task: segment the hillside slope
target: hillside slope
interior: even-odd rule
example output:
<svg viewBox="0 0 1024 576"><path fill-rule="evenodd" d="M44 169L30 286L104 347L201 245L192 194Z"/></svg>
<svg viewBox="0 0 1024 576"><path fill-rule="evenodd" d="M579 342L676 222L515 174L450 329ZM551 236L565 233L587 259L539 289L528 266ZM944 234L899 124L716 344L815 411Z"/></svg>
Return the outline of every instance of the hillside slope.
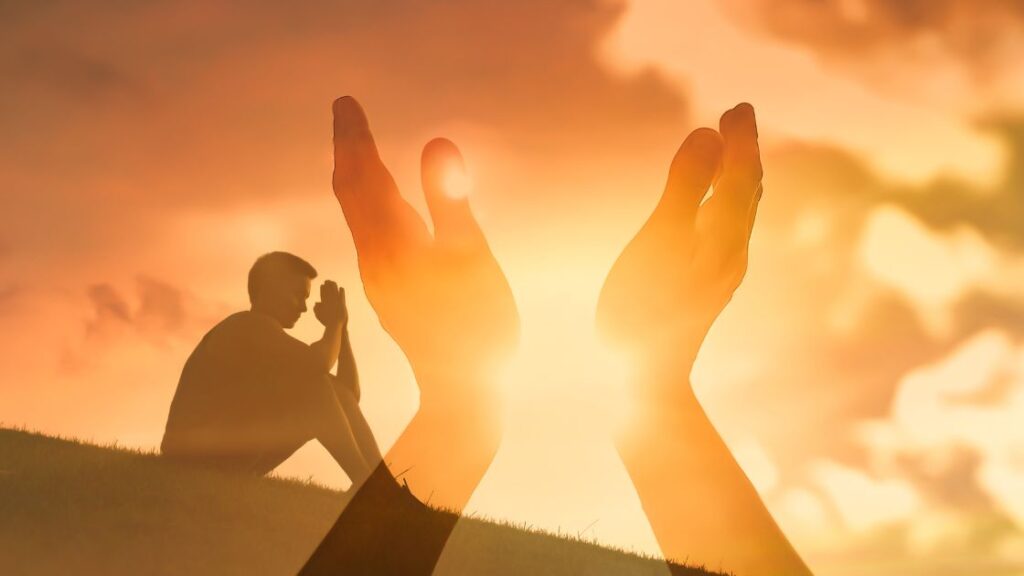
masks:
<svg viewBox="0 0 1024 576"><path fill-rule="evenodd" d="M297 571L337 517L345 502L345 494L300 482L269 478L250 478L176 466L154 455L92 445L0 428L0 573L7 575L209 574L286 575ZM669 573L664 562L565 538L471 518L463 518L454 532L435 575L487 574L492 575L588 575L665 576ZM708 572L673 566L673 574L705 576Z"/></svg>

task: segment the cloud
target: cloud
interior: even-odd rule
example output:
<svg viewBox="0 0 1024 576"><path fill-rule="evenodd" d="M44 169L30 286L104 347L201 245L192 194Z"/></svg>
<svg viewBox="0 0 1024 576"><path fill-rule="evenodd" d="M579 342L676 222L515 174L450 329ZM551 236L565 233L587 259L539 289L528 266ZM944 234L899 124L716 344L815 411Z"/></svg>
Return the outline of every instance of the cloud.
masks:
<svg viewBox="0 0 1024 576"><path fill-rule="evenodd" d="M762 24L771 31L790 40L801 42L828 51L852 52L859 51L875 52L902 46L915 48L920 51L932 49L935 45L967 61L980 65L997 56L1004 44L1005 36L1024 24L1024 6L1012 0L999 0L982 4L965 0L942 0L891 2L884 0L845 0L781 2L776 0L762 0L756 4L755 13Z"/></svg>
<svg viewBox="0 0 1024 576"><path fill-rule="evenodd" d="M576 293L555 284L578 279L549 255L556 251L581 259L606 248L609 260L657 196L671 152L695 119L705 123L759 86L775 98L757 108L763 124L766 184L747 280L710 336L696 383L723 435L757 440L737 453L761 489L771 492L807 527L842 516L816 476L851 494L893 501L892 510L858 510L855 498L843 513L859 526L898 525L906 509L945 528L952 517L973 534L1007 534L1017 471L1010 455L955 438L908 445L907 423L890 410L907 394L908 371L941 362L971 335L996 325L1011 343L1024 341L1024 306L1004 268L1023 244L1024 124L1010 116L994 116L983 134L963 118L912 99L895 104L817 64L804 47L793 51L736 29L741 53L714 31L719 19L670 18L652 11L661 29L639 29L639 38L706 42L702 51L665 51L664 60L703 72L684 77L646 60L611 69L603 43L641 3L573 2L459 2L253 4L242 8L196 1L156 4L0 3L0 70L13 80L0 91L0 185L4 190L1 286L16 286L0 308L19 311L5 358L5 417L105 439L157 440L179 369L198 336L227 311L217 303L245 293L239 274L259 250L286 245L356 280L352 255L330 193L330 100L339 94L354 93L368 110L383 155L415 204L419 146L442 132L462 142L484 192L473 202L499 215L488 228L498 254L524 254L509 270L513 284L531 267L556 269L549 290L563 300ZM959 275L934 303L951 317L948 333L934 334L918 314L923 281L885 267L871 271L860 258L881 205L902 215L897 227L936 249L939 270L947 261L972 271L956 240L962 229L998 256L991 273ZM1015 379L996 378L982 386L940 398L942 415L999 410L1017 401ZM409 376L391 341L368 330L358 338L368 375L399 392ZM1007 149L1008 169L986 184L929 176L949 158L968 168L984 164L991 148L977 145L981 133ZM905 159L930 168L916 185L893 184L871 154L898 168ZM865 421L884 423L886 451L850 431ZM76 373L52 375L54 350L65 350ZM390 397L375 407L378 422L401 419ZM355 297L352 311L362 326L374 325L372 313ZM536 241L536 230L546 226L561 245ZM70 318L72 329L54 334L51 326ZM936 501L948 507L929 516Z"/></svg>
<svg viewBox="0 0 1024 576"><path fill-rule="evenodd" d="M1024 560L1017 547L1024 532L1019 486L1024 479L1024 439L1013 426L1024 414L1024 344L997 330L986 330L959 341L950 354L917 367L901 379L889 413L880 418L863 420L858 424L859 438L868 453L868 460L855 466L828 459L816 461L808 470L815 489L795 488L783 493L776 502L783 524L817 536L820 549L843 550L866 566L866 558L886 559L886 571L913 574L957 574L969 566L975 574L1016 574ZM1006 400L991 403L983 394L997 388ZM829 510L835 510L840 523L838 534L831 524Z"/></svg>
<svg viewBox="0 0 1024 576"><path fill-rule="evenodd" d="M651 66L672 78L690 94L696 116L712 124L722 108L738 101L751 101L758 110L760 134L777 138L810 140L835 144L858 154L889 177L920 184L939 174L954 174L979 182L988 182L998 170L1003 154L994 138L977 127L978 109L966 107L977 102L965 96L962 103L947 103L948 85L915 81L923 75L919 66L886 76L884 81L849 74L847 67L821 61L810 48L762 33L757 11L744 2L731 11L721 2L698 0L686 2L653 0L632 3L627 16L607 45L609 63L629 72ZM928 89L899 92L892 87L913 77L912 87ZM1018 93L1007 90L1009 100Z"/></svg>
<svg viewBox="0 0 1024 576"><path fill-rule="evenodd" d="M1019 529L1024 529L1024 505L1019 488L1024 481L1024 435L1016 424L1024 415L1024 348L999 330L987 330L964 340L947 358L918 368L903 378L888 418L863 424L861 430L865 443L883 459L905 454L925 458L925 465L935 470L949 470L966 449L972 460L973 482L996 506L998 510L1013 519ZM998 403L971 401L994 387L1007 399Z"/></svg>
<svg viewBox="0 0 1024 576"><path fill-rule="evenodd" d="M53 45L25 50L2 61L3 70L13 82L20 84L20 90L34 89L63 95L67 98L76 100L82 106L98 106L112 101L122 104L144 97L146 89L137 78L124 72L111 62L93 58L68 48Z"/></svg>
<svg viewBox="0 0 1024 576"><path fill-rule="evenodd" d="M838 66L880 89L910 93L933 100L953 101L962 108L977 110L987 107L1019 106L1012 96L1023 87L1015 76L1023 52L1024 10L1016 0L999 0L980 3L969 0L908 1L866 0L791 1L775 0L727 0L726 5L731 16L751 29L812 51L830 66Z"/></svg>
<svg viewBox="0 0 1024 576"><path fill-rule="evenodd" d="M142 196L159 206L246 200L325 185L324 155L329 149L329 102L336 96L353 93L367 105L382 140L424 138L425 129L457 121L485 126L521 149L545 151L598 147L610 138L663 130L664 123L681 117L686 107L677 91L649 72L621 78L600 64L593 49L622 13L621 5L607 2L490 2L460 1L428 6L415 2L392 4L387 12L359 2L305 4L300 7L263 3L238 8L193 2L125 7L118 3L98 3L84 10L72 2L57 2L45 11L30 11L0 26L11 45L4 59L5 68L16 71L18 81L0 99L0 110L28 110L28 114L10 115L6 148L19 153L28 170L58 160L67 167L58 175L100 183L116 175L121 195ZM146 94L130 107L112 97L120 91Z"/></svg>
<svg viewBox="0 0 1024 576"><path fill-rule="evenodd" d="M864 532L905 521L915 515L919 510L922 504L919 494L910 482L900 478L874 478L858 469L827 461L814 464L811 474L817 482L820 489L826 492L836 506L846 526L857 532Z"/></svg>
<svg viewBox="0 0 1024 576"><path fill-rule="evenodd" d="M95 316L86 326L86 334L96 334L111 324L119 324L130 323L132 315L125 300L114 287L106 283L92 285L88 288L87 294L93 306Z"/></svg>
<svg viewBox="0 0 1024 576"><path fill-rule="evenodd" d="M154 344L165 343L168 338L191 337L197 330L208 328L217 317L213 309L221 308L207 303L175 286L161 280L142 275L136 278L134 289L128 296L111 283L98 283L87 287L86 294L93 312L85 323L85 339L106 339L121 335L128 329L132 337Z"/></svg>
<svg viewBox="0 0 1024 576"><path fill-rule="evenodd" d="M860 247L860 257L869 275L904 294L920 312L923 319L936 330L948 330L950 305L981 282L995 273L998 260L997 252L973 229L961 227L944 236L932 232L922 223L906 212L889 205L881 205L873 210L866 220Z"/></svg>
<svg viewBox="0 0 1024 576"><path fill-rule="evenodd" d="M949 566L970 566L1019 533L1010 511L1016 504L1004 493L1014 471L1002 458L990 461L993 488L981 483L987 456L975 447L952 441L939 450L918 445L885 455L862 436L862 422L886 421L905 400L908 372L945 361L977 333L996 328L1012 341L1024 341L1024 301L1012 287L1018 265L1017 238L989 222L1014 209L1013 175L1024 159L1015 146L1009 171L992 190L954 179L911 187L891 183L853 155L838 148L795 141L765 150L766 189L752 246L751 271L702 351L709 364L737 363L735 349L764 360L743 383L723 389L722 409L712 399L707 409L725 436L754 432L774 458L779 474L768 504L784 526L816 552L839 550L858 558L889 558L895 563L879 571L898 573L943 573L922 551L949 550ZM1010 405L1015 383L1005 375L943 399L943 410L1004 410ZM937 218L936 211L950 194L969 207L959 217ZM941 311L948 321L945 330L935 331L920 311L925 308ZM999 435L999 430L1012 425L1001 419L976 432L978 440ZM695 382L722 387L721 373L695 374ZM1020 564L993 560L991 573L1009 573ZM873 493L893 500L890 507L875 510ZM743 397L746 409L725 410L729 398ZM784 425L764 414L789 414ZM881 262L865 262L865 251L882 257ZM946 418L942 430L963 428ZM891 225L893 234L878 234ZM701 395L714 398L714 388ZM927 298L937 290L942 298Z"/></svg>
<svg viewBox="0 0 1024 576"><path fill-rule="evenodd" d="M274 205L320 201L325 212L336 208L330 190L330 101L343 93L358 96L369 114L383 154L414 204L418 204L418 149L438 133L462 138L481 190L476 205L538 225L562 218L548 204L577 205L575 216L605 209L598 197L608 189L609 173L619 175L657 151L666 163L684 133L688 107L685 95L650 69L626 75L607 69L596 48L622 15L624 3L599 1L513 2L463 0L431 5L409 1L392 3L387 11L363 2L227 5L189 0L158 4L52 2L45 9L7 8L11 17L0 21L6 48L0 56L0 69L10 81L0 93L0 122L6 129L0 145L0 185L9 193L1 219L6 241L21 254L13 270L42 282L53 268L80 283L110 276L114 270L94 272L97 259L130 263L149 260L153 238L174 232L176 221L203 212L261 211L261 216L275 218Z"/></svg>
<svg viewBox="0 0 1024 576"><path fill-rule="evenodd" d="M1024 159L1024 117L1006 117L987 123L987 129L1000 138L1007 148L1008 154L1002 176L991 189L973 186L956 180L940 179L918 190L898 188L889 192L922 219L936 228L944 229L965 224L972 226L996 243L1010 247L1018 248L1024 245L1024 234L1015 215L1024 211Z"/></svg>

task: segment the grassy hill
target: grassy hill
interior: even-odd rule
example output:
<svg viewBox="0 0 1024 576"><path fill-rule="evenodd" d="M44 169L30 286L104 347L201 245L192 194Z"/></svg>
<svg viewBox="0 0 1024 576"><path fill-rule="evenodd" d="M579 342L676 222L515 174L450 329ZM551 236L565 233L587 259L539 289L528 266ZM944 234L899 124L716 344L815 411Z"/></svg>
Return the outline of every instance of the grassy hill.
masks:
<svg viewBox="0 0 1024 576"><path fill-rule="evenodd" d="M0 429L0 575L74 574L81 575L149 574L286 575L297 571L338 516L346 501L346 494L309 484L283 479L238 477L213 471L178 467L152 454L86 444L14 430ZM435 575L582 575L667 576L666 562L584 542L479 519L463 518L453 533ZM673 565L673 575L708 576L710 572Z"/></svg>

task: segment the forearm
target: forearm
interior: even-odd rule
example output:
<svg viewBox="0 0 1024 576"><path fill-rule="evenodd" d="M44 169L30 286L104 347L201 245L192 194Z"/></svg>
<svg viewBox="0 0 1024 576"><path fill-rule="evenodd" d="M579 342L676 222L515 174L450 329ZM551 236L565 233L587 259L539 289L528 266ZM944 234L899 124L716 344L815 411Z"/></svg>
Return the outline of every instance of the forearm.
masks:
<svg viewBox="0 0 1024 576"><path fill-rule="evenodd" d="M338 385L347 387L353 394L358 402L361 396L361 392L358 373L354 356L351 345L349 332L347 326L343 329L339 353L337 357L337 376L335 381Z"/></svg>
<svg viewBox="0 0 1024 576"><path fill-rule="evenodd" d="M705 414L684 378L675 388L676 392L670 402L648 403L641 407L630 430L617 440L618 450L637 491L664 554L668 557L721 566L739 576L806 576L809 571L776 524L756 491Z"/></svg>
<svg viewBox="0 0 1024 576"><path fill-rule="evenodd" d="M434 505L460 511L465 506L498 450L502 431L499 411L490 394L480 392L490 384L476 375L464 374L451 374L417 375L421 389L448 391L443 396L421 397L419 410L385 457L393 473L407 482L417 497Z"/></svg>
<svg viewBox="0 0 1024 576"><path fill-rule="evenodd" d="M338 358L342 342L342 334L344 330L344 325L340 323L325 326L322 338L309 345L318 367L322 369L324 373L330 372Z"/></svg>

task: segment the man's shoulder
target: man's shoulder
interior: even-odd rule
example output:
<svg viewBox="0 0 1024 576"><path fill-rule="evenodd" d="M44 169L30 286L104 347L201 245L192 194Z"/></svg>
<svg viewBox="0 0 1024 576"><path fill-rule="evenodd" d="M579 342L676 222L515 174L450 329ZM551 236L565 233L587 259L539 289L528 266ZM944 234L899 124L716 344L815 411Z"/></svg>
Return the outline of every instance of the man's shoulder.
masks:
<svg viewBox="0 0 1024 576"><path fill-rule="evenodd" d="M226 317L207 331L199 345L208 345L228 341L234 341L246 339L253 337L257 338L272 331L274 327L272 320L260 314L249 311L240 311Z"/></svg>
<svg viewBox="0 0 1024 576"><path fill-rule="evenodd" d="M208 339L219 341L247 341L255 344L260 343L270 346L280 345L289 346L303 343L287 333L281 325L267 315L249 310L245 310L231 314L211 329L207 335Z"/></svg>
<svg viewBox="0 0 1024 576"><path fill-rule="evenodd" d="M265 315L249 310L244 310L233 313L222 320L210 330L210 333L219 332L243 330L273 330L280 331L282 330L272 319Z"/></svg>

